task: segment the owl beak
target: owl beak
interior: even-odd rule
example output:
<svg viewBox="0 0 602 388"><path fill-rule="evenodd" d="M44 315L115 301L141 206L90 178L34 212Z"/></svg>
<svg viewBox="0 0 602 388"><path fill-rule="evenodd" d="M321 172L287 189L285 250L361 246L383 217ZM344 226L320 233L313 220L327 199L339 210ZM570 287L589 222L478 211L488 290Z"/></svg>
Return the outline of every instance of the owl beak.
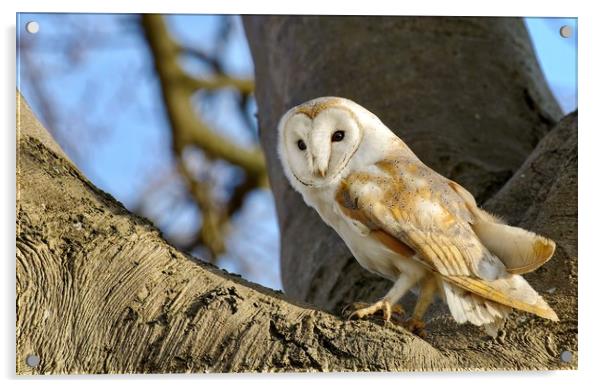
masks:
<svg viewBox="0 0 602 388"><path fill-rule="evenodd" d="M328 166L328 161L324 162L323 158L318 158L320 157L313 156L312 159L312 163L315 176L316 175L318 175L323 178L325 177L327 172Z"/></svg>
<svg viewBox="0 0 602 388"><path fill-rule="evenodd" d="M314 130L310 136L310 141L312 153L312 166L315 175L324 178L327 174L331 150L330 147L330 133L322 130Z"/></svg>

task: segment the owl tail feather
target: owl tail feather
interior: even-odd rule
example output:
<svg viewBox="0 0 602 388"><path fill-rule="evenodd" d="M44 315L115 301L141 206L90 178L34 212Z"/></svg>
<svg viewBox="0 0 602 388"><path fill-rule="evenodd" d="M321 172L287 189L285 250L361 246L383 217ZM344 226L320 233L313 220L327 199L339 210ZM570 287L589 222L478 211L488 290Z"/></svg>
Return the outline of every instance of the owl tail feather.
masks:
<svg viewBox="0 0 602 388"><path fill-rule="evenodd" d="M447 282L443 282L443 288L446 301L453 318L459 323L469 322L484 329L486 333L492 337L497 337L498 332L503 326L506 316L510 313L510 308L500 304L464 290Z"/></svg>
<svg viewBox="0 0 602 388"><path fill-rule="evenodd" d="M519 275L508 274L505 276L491 281L463 276L444 276L444 279L455 286L460 288L468 295L475 294L491 302L528 312L553 321L558 321L558 317L554 311L545 301L528 283L523 277ZM445 295L449 296L448 291Z"/></svg>

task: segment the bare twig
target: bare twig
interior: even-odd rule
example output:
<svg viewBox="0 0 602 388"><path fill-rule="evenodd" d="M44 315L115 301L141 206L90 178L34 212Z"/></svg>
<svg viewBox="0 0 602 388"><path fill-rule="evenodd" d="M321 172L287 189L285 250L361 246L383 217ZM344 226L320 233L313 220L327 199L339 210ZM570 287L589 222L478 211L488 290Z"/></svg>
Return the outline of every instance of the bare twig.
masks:
<svg viewBox="0 0 602 388"><path fill-rule="evenodd" d="M228 218L241 207L247 193L258 187L267 186L266 170L263 155L258 147L250 149L239 146L210 128L194 110L191 101L193 94L200 90L214 91L229 88L237 90L244 102L253 91L254 87L253 81L229 76L225 74L219 60L201 51L182 47L171 38L162 17L158 15L142 15L142 26L153 56L155 68L159 78L163 97L172 131L172 145L176 158L178 169L185 182L192 197L202 213L203 223L197 234L199 242L208 249L213 260L225 250L224 233L228 226ZM236 188L227 203L221 204L212 196L212 184L195 176L187 167L182 156L185 148L191 146L198 148L210 159L221 159L242 169L245 174L244 182ZM192 53L210 65L215 73L209 78L192 77L183 71L178 62L178 55L184 53Z"/></svg>

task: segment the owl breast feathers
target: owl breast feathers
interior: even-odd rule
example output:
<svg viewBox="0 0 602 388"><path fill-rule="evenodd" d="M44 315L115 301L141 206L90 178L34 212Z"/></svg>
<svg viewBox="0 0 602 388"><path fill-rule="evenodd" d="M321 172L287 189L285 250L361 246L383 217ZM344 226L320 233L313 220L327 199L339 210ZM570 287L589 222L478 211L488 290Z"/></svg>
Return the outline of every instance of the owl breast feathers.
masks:
<svg viewBox="0 0 602 388"><path fill-rule="evenodd" d="M279 127L279 153L285 173L291 184L320 215L325 222L337 231L363 267L393 281L394 285L384 298L371 305L357 309L350 315L361 318L379 311L388 319L392 308L409 289L418 284L420 292L414 313L408 322L408 328L422 334L422 318L434 295L439 295L447 304L454 319L460 323L468 322L483 327L490 335L495 335L512 307L547 319L558 320L556 314L521 275L535 270L551 258L556 247L553 241L520 228L507 225L478 207L472 195L460 185L440 175L422 163L402 141L370 112L350 100L334 97L324 97L306 103L292 109L282 117Z"/></svg>

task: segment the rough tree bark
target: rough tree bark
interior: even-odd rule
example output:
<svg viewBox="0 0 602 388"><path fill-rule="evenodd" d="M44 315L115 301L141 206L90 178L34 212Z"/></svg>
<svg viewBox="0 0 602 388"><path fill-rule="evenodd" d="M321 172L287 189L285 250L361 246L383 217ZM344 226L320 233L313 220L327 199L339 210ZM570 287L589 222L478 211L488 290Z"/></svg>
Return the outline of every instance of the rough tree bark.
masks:
<svg viewBox="0 0 602 388"><path fill-rule="evenodd" d="M69 160L32 113L23 99L18 97L17 209L16 370L17 374L187 372L345 370L400 370L461 369L467 367L459 357L442 354L427 343L397 327L381 328L371 322L346 322L330 314L290 300L280 293L249 282L179 252L162 239L159 231L146 220L129 213L121 204L88 181ZM40 365L33 369L25 361L30 354L40 357Z"/></svg>
<svg viewBox="0 0 602 388"><path fill-rule="evenodd" d="M261 140L266 156L270 180L275 196L280 225L282 281L287 294L336 312L351 301L373 300L385 294L389 282L368 273L360 267L334 231L327 227L290 187L283 174L276 153L276 125L282 114L294 105L319 96L334 95L350 98L369 109L400 136L428 166L462 184L474 193L479 204L489 198L511 177L550 128L561 116L560 110L549 90L538 65L525 27L521 19L513 18L255 16L245 16L244 24L255 64ZM405 302L413 302L410 294Z"/></svg>

